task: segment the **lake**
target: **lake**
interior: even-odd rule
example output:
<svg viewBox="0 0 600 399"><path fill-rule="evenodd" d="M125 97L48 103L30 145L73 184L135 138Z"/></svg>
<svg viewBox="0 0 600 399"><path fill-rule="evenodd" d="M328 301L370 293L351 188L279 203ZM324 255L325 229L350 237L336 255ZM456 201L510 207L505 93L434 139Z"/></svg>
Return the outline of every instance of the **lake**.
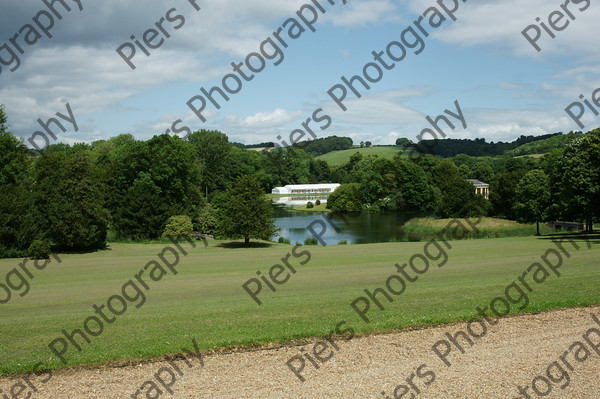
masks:
<svg viewBox="0 0 600 399"><path fill-rule="evenodd" d="M332 219L339 228L339 233L329 224L325 233L322 238L329 245L337 245L341 240L346 240L348 244L357 244L396 241L402 241L406 235L402 230L402 226L409 220L416 217L429 216L423 213L398 212L400 213L365 213L345 215L348 224L344 223L342 217L333 215ZM320 213L297 211L291 209L284 203L278 204L274 202L274 211L275 225L281 229L275 239L282 237L289 239L291 244L299 243L303 244L305 239L313 235L306 229L314 220L326 221ZM320 233L320 228L317 224L314 229Z"/></svg>

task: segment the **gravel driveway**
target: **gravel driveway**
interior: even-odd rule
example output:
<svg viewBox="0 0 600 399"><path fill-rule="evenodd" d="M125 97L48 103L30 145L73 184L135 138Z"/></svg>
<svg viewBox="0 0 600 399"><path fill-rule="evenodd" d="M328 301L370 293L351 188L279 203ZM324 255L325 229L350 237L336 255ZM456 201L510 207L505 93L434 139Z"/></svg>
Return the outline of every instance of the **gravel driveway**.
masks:
<svg viewBox="0 0 600 399"><path fill-rule="evenodd" d="M200 357L188 354L188 360L151 362L135 366L68 370L55 373L46 384L40 382L48 376L31 376L29 386L24 378L0 378L0 387L5 395L13 389L19 395L14 398L27 398L35 385L32 398L377 398L538 398L600 398L600 306L595 306L501 319L484 334L482 324L471 323L469 332L467 322L420 330L356 338L350 341L314 341L304 346L276 348L236 353L205 354ZM304 365L304 369L297 373L306 380L302 382L285 363L294 356L290 364L298 370ZM435 344L438 355L432 348ZM519 394L519 385L524 393Z"/></svg>

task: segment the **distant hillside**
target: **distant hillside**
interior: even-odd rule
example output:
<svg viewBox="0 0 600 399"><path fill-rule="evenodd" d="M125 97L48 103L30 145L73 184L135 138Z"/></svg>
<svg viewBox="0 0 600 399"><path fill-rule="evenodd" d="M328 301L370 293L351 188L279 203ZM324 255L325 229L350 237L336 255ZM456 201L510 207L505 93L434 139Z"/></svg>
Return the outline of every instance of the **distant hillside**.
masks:
<svg viewBox="0 0 600 399"><path fill-rule="evenodd" d="M422 152L429 153L427 149L431 149L431 153L444 157L444 158L451 157L461 154L465 154L471 156L495 156L504 154L526 144L548 139L563 133L555 133L539 136L522 136L512 142L492 142L488 143L484 138L478 139L447 139L435 141L436 140L424 140L418 148L422 148Z"/></svg>
<svg viewBox="0 0 600 399"><path fill-rule="evenodd" d="M332 136L325 138L321 138L309 141L307 144L303 143L303 148L306 152L317 156L332 152L333 151L346 150L352 148L353 144L352 138L347 137L343 137Z"/></svg>
<svg viewBox="0 0 600 399"><path fill-rule="evenodd" d="M298 143L299 147L308 153L317 156L325 154L334 151L344 150L352 148L353 142L351 138L347 137L330 136L330 137L308 140L305 139ZM249 145L235 142L231 144L242 149L256 150L258 151L275 147L275 143L269 142Z"/></svg>
<svg viewBox="0 0 600 399"><path fill-rule="evenodd" d="M358 152L364 156L373 154L386 159L393 159L396 155L402 151L402 147L396 146L374 146L376 147L358 148L358 147L340 151L329 152L329 153L316 157L327 162L331 165L347 163L350 160L351 156Z"/></svg>
<svg viewBox="0 0 600 399"><path fill-rule="evenodd" d="M261 149L274 148L275 144L272 142L267 142L256 144L245 144L236 142L232 142L231 144L236 147L244 149Z"/></svg>
<svg viewBox="0 0 600 399"><path fill-rule="evenodd" d="M555 149L563 148L577 137L582 137L583 133L574 133L572 132L567 134L553 136L553 137L525 144L518 147L508 152L507 155L518 156L536 154L545 154L550 152Z"/></svg>

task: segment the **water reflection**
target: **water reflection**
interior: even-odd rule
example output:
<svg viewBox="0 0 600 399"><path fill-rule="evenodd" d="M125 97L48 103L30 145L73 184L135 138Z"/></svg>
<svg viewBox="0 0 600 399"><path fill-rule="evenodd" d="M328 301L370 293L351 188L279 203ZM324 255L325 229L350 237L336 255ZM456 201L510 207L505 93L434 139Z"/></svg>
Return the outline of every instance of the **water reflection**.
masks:
<svg viewBox="0 0 600 399"><path fill-rule="evenodd" d="M364 213L344 216L348 222L347 225L340 216L332 216L334 223L341 229L337 233L334 228L328 224L327 229L322 238L329 245L337 245L341 240L346 240L348 244L370 243L396 241L402 241L407 239L406 234L402 231L402 227L409 219L426 216L428 214L420 213L400 212L402 213ZM289 239L292 244L303 243L306 238L312 236L306 229L316 219L324 220L320 213L295 211L282 204L274 204L275 225L281 229L275 240L281 237ZM295 198L291 201L301 201Z"/></svg>

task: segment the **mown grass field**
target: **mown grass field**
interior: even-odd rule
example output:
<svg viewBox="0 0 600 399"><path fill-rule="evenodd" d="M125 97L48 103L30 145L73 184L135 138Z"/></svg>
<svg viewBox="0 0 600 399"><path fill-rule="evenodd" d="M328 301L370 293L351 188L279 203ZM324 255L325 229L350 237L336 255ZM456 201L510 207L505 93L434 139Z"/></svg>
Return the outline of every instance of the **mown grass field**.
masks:
<svg viewBox="0 0 600 399"><path fill-rule="evenodd" d="M363 156L372 155L377 155L380 157L392 160L398 153L402 152L402 147L396 146L375 146L377 147L359 148L352 148L347 150L335 151L318 156L317 158L328 162L330 165L347 163L353 155L357 152L361 153Z"/></svg>
<svg viewBox="0 0 600 399"><path fill-rule="evenodd" d="M412 254L423 253L424 243L390 243L343 246L310 246L301 248L311 252L311 260L303 266L292 256L289 261L298 270L286 284L278 286L275 294L265 287L260 295L263 305L259 307L242 288L242 284L259 270L264 274L293 248L289 245L273 244L264 248L227 248L212 240L208 249L200 245L180 260L177 275L168 274L159 282L150 281L145 304L139 309L130 304L128 310L111 324L105 324L103 333L89 344L83 343L81 352L70 349L66 356L70 366L152 358L189 348L191 339L195 338L202 349L255 344L327 335L342 319L359 333L394 330L474 318L476 305L487 306L494 297L502 295L506 286L518 277L549 248L554 246L548 238L512 238L453 241L447 264L442 269L434 265L391 304L382 298L386 310L380 311L372 306L370 325L366 323L350 308L350 303L367 288L373 290L384 285L386 278L396 271L394 264L408 262ZM56 368L65 367L46 346L63 330L82 328L84 319L94 314L92 304L104 305L109 297L120 292L121 286L159 253L163 244L112 244L110 249L90 254L61 254L62 263L51 262L44 271L35 270L30 292L24 298L14 294L10 302L0 306L0 374L30 371L37 362L45 362L45 367ZM562 277L551 277L529 294L530 304L520 312L528 312L600 303L600 239L594 238L590 250L580 240L581 250L573 252L561 269ZM6 274L17 265L18 259L0 259L0 281L4 282Z"/></svg>

